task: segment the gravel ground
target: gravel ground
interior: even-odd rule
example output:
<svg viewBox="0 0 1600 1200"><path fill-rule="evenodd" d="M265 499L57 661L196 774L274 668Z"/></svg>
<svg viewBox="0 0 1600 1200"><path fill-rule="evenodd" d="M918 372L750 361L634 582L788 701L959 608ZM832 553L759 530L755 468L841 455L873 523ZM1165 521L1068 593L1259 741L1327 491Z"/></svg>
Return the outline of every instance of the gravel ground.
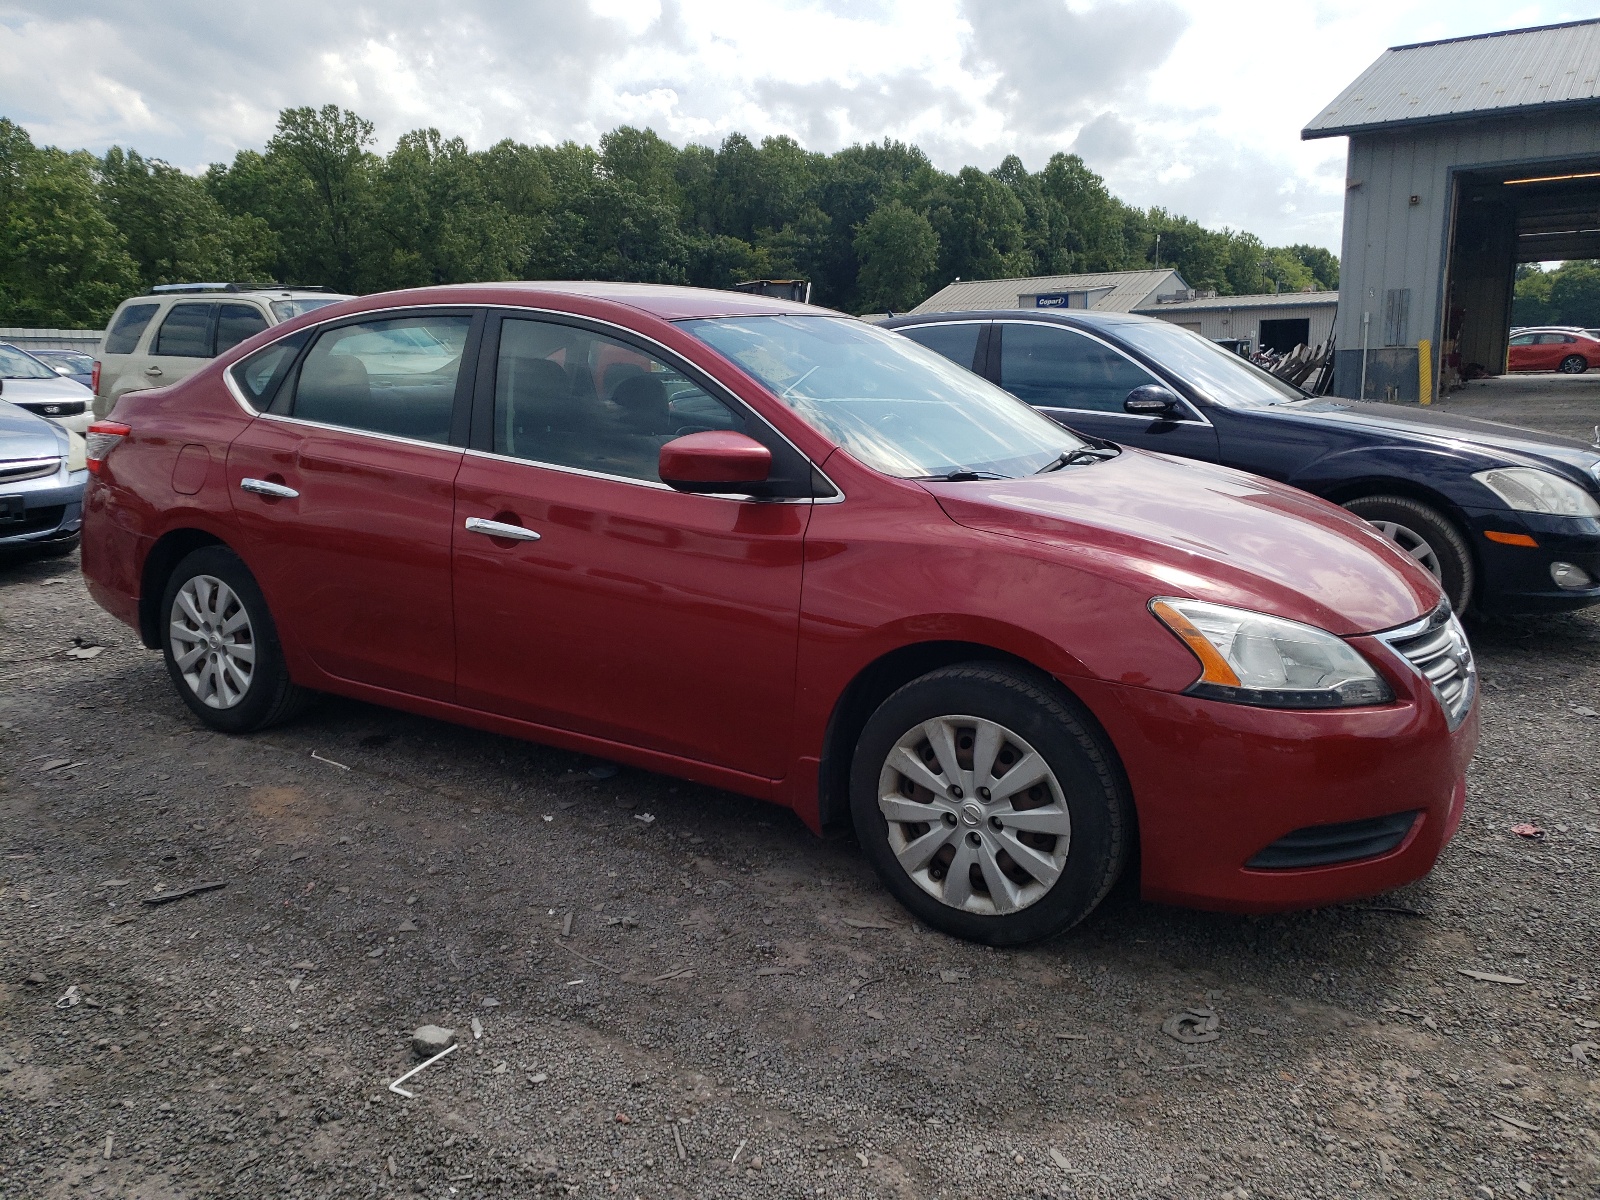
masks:
<svg viewBox="0 0 1600 1200"><path fill-rule="evenodd" d="M1591 753L1600 724L1600 612L1476 626L1485 728L1462 830L1431 877L1398 894L1319 912L1244 919L1147 905L1125 886L1079 930L1043 946L997 952L921 929L881 891L853 843L817 841L786 811L689 784L351 702L330 700L293 725L241 740L204 732L172 694L159 658L92 604L70 559L0 565L0 1197L601 1196L652 1197L1508 1197L1600 1194L1600 1016L1594 871L1600 844L1600 783ZM415 1064L410 1032L427 1021L455 1029L461 1048L392 1093L386 1084ZM1220 1016L1216 1040L1181 1045L1162 1024L1192 1006ZM227 886L157 907L140 900L212 880Z"/></svg>

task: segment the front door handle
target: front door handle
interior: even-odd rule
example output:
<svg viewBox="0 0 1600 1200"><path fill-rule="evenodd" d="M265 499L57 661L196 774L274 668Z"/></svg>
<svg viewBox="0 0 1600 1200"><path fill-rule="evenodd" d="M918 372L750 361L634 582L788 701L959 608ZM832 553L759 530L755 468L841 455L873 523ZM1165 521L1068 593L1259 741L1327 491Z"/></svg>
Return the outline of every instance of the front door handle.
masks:
<svg viewBox="0 0 1600 1200"><path fill-rule="evenodd" d="M540 534L523 526L508 524L496 521L473 517L465 519L464 526L467 531L481 534L494 538L502 538L520 541L540 541Z"/></svg>
<svg viewBox="0 0 1600 1200"><path fill-rule="evenodd" d="M298 491L284 485L249 477L241 479L239 487L245 491L269 497L281 499L295 499L299 497Z"/></svg>

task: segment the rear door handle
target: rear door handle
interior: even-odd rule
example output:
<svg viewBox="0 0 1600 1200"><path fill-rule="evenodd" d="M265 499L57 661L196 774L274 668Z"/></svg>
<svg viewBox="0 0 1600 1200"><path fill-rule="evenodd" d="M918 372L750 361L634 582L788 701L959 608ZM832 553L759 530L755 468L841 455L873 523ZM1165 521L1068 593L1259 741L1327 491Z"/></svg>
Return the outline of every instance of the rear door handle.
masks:
<svg viewBox="0 0 1600 1200"><path fill-rule="evenodd" d="M163 370L159 366L151 365L144 369L144 374L151 376L159 376L163 374Z"/></svg>
<svg viewBox="0 0 1600 1200"><path fill-rule="evenodd" d="M538 541L542 535L521 525L513 525L485 519L472 517L465 520L464 525L467 531L482 534L488 536L520 541Z"/></svg>
<svg viewBox="0 0 1600 1200"><path fill-rule="evenodd" d="M269 497L284 499L294 499L299 497L298 491L284 485L249 477L241 479L239 487L245 491Z"/></svg>

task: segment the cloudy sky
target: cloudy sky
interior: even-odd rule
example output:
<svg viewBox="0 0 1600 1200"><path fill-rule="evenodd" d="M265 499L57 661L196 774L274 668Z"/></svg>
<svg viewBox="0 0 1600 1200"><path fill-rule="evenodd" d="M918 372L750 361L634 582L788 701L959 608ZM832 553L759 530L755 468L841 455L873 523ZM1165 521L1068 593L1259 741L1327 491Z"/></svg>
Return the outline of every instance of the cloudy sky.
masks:
<svg viewBox="0 0 1600 1200"><path fill-rule="evenodd" d="M788 134L817 151L888 136L917 143L943 168L992 167L1013 151L1035 170L1056 150L1075 150L1131 203L1165 206L1211 225L1250 229L1273 243L1308 241L1338 249L1344 141L1300 142L1297 131L1388 45L1594 16L1547 0L1429 0L1132 0L485 0L218 4L211 0L57 0L47 3L0 3L0 113L27 126L37 142L98 150L120 143L194 170L266 141L280 107L338 103L375 121L384 149L405 130L429 124L481 148L507 136L528 142L592 141L619 123L649 126L674 142L718 143L726 133Z"/></svg>

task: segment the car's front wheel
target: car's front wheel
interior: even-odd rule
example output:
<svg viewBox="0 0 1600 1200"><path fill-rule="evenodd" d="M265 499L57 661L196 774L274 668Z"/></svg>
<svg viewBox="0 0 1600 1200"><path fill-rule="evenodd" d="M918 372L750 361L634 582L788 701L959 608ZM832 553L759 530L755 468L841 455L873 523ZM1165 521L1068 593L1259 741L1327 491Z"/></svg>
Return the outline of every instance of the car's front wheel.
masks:
<svg viewBox="0 0 1600 1200"><path fill-rule="evenodd" d="M1087 714L1048 677L992 663L969 663L936 670L901 687L872 714L857 743L850 779L854 826L865 852L890 891L917 916L946 933L995 945L1017 944L1049 936L1077 924L1102 900L1123 870L1133 837L1132 806L1111 750Z"/></svg>
<svg viewBox="0 0 1600 1200"><path fill-rule="evenodd" d="M1408 497L1380 495L1348 501L1343 507L1373 525L1402 551L1416 561L1438 580L1453 609L1459 614L1466 612L1474 590L1475 574L1471 553L1465 540L1450 519L1433 507Z"/></svg>
<svg viewBox="0 0 1600 1200"><path fill-rule="evenodd" d="M221 546L207 546L186 556L170 576L161 602L163 651L168 672L182 700L205 724L224 732L245 733L288 720L311 695L291 681L266 601L249 570L232 552Z"/></svg>
<svg viewBox="0 0 1600 1200"><path fill-rule="evenodd" d="M1563 373L1574 374L1584 374L1588 368L1588 363L1586 357L1579 355L1570 355L1562 360L1558 369Z"/></svg>

